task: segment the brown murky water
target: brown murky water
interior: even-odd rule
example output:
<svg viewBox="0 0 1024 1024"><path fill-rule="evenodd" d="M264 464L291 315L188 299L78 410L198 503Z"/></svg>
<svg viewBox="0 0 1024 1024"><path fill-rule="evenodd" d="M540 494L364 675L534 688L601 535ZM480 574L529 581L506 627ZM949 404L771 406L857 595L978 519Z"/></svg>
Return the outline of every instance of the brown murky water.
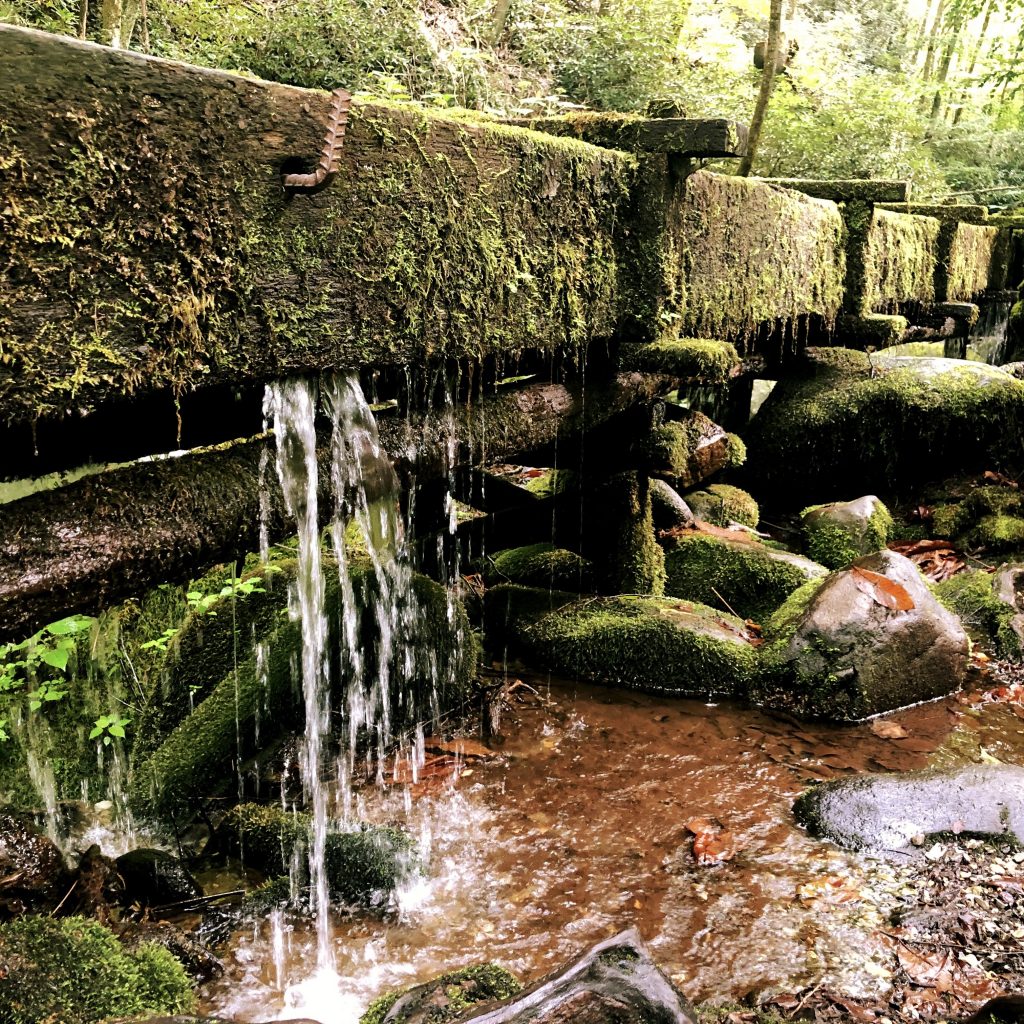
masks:
<svg viewBox="0 0 1024 1024"><path fill-rule="evenodd" d="M532 680L544 697L519 706L501 723L506 736L495 761L468 761L455 790L415 801L408 820L429 851L430 877L402 895L396 920L337 921L335 935L340 981L327 995L297 986L316 961L305 926L269 921L233 939L227 977L205 991L204 1009L250 1022L302 1012L327 1024L355 1021L373 996L468 963L494 959L529 981L563 964L594 942L630 925L637 926L663 967L692 999L733 998L770 988L791 990L823 979L851 995L869 997L885 985L884 950L876 935L882 916L867 903L830 901L826 880L850 878L860 885L870 872L865 860L810 839L793 824L792 800L808 783L853 771L902 770L988 758L1024 765L1024 721L1012 706L993 704L972 708L953 698L892 715L907 731L905 739L882 739L868 724L850 727L790 722L741 707L659 698L582 685ZM686 823L696 816L712 816L734 835L741 850L731 862L715 867L697 867ZM369 816L394 816L395 795L365 807Z"/></svg>

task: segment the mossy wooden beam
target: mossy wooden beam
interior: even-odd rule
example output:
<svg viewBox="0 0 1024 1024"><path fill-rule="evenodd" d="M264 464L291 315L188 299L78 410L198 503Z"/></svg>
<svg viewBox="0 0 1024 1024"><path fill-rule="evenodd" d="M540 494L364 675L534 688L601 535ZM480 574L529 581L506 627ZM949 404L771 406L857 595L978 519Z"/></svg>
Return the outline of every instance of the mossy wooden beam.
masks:
<svg viewBox="0 0 1024 1024"><path fill-rule="evenodd" d="M883 208L900 213L932 217L941 221L950 221L974 223L986 223L989 217L987 208L979 205L955 204L931 204L907 202L885 203Z"/></svg>
<svg viewBox="0 0 1024 1024"><path fill-rule="evenodd" d="M676 117L647 119L636 115L586 112L545 118L514 119L508 123L559 136L576 138L602 147L641 153L662 153L693 157L712 158L740 157L746 153L748 131L745 125L726 119L695 119Z"/></svg>
<svg viewBox="0 0 1024 1024"><path fill-rule="evenodd" d="M0 638L21 638L69 613L97 611L160 583L190 581L215 564L239 558L260 547L261 516L271 543L294 532L274 472L274 440L266 436L186 455L116 469L0 506ZM419 482L447 472L453 457L456 464L474 464L484 458L501 461L521 453L571 439L629 409L649 402L672 387L668 379L655 374L623 373L610 380L589 382L585 401L581 385L539 384L495 395L474 406L460 406L453 417L444 411L406 420L381 420L382 448L402 472L414 472ZM322 518L326 522L332 514L330 437L325 435L319 446ZM363 478L386 485L392 477L390 464L376 459L364 466ZM269 458L270 471L260 471Z"/></svg>
<svg viewBox="0 0 1024 1024"><path fill-rule="evenodd" d="M618 266L614 233L636 169L634 156L464 115L457 118L410 105L355 103L336 180L319 195L286 194L281 169L310 169L320 152L332 96L214 71L24 29L0 25L0 192L0 418L10 423L98 407L111 396L169 387L185 393L198 383L235 383L330 367L422 362L428 357L469 357L528 349L581 348L592 339L610 336L616 323Z"/></svg>
<svg viewBox="0 0 1024 1024"><path fill-rule="evenodd" d="M910 182L905 180L887 179L883 180L863 179L832 180L822 179L760 178L764 183L792 189L817 198L838 202L861 201L876 203L907 203L910 195Z"/></svg>

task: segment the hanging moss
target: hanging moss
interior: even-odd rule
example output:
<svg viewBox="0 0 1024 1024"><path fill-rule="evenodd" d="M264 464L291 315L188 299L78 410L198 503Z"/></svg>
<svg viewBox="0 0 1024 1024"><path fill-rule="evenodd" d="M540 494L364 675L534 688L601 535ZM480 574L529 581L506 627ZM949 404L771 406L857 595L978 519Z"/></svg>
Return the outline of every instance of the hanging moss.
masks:
<svg viewBox="0 0 1024 1024"><path fill-rule="evenodd" d="M624 344L619 352L622 369L667 374L684 381L694 381L709 385L725 385L739 365L739 357L734 346L727 342L686 338L682 339L669 339L643 344Z"/></svg>
<svg viewBox="0 0 1024 1024"><path fill-rule="evenodd" d="M767 548L761 545L688 531L677 538L674 546L666 552L666 594L730 611L740 616L762 622L794 591L809 579L822 577L827 573L823 567L800 556Z"/></svg>
<svg viewBox="0 0 1024 1024"><path fill-rule="evenodd" d="M0 925L0 961L5 967L0 973L0 1023L5 1024L39 1024L48 1020L64 1024L95 1024L103 1020L141 1015L170 1015L192 1011L194 1001L190 982L183 967L164 949L150 942L130 951L120 944L111 931L98 922L75 917L55 919L50 917L24 916Z"/></svg>
<svg viewBox="0 0 1024 1024"><path fill-rule="evenodd" d="M948 222L943 224L940 242L940 258L936 274L936 292L940 301L972 301L988 289L999 233L999 228L969 223Z"/></svg>
<svg viewBox="0 0 1024 1024"><path fill-rule="evenodd" d="M876 313L891 313L905 304L931 302L935 297L934 277L938 255L939 222L931 218L889 212L875 207L871 214L866 237L861 243L860 256L863 285L861 312L865 315ZM855 231L850 228L850 247L859 243ZM851 247L849 256L851 268L857 256Z"/></svg>

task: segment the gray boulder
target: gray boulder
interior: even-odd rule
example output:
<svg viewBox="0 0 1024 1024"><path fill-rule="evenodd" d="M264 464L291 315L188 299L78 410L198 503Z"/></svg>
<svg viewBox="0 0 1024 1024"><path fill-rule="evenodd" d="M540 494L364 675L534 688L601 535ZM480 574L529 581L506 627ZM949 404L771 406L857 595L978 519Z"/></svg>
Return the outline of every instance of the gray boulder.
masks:
<svg viewBox="0 0 1024 1024"><path fill-rule="evenodd" d="M753 688L752 696L760 703L808 716L853 721L946 695L961 688L967 668L969 640L958 618L938 602L911 560L888 549L858 560L850 569L831 574L822 583L812 582L795 591L766 624L765 670ZM911 599L912 607L901 611L888 606L884 600L892 594ZM883 576L897 587L876 586L866 573Z"/></svg>
<svg viewBox="0 0 1024 1024"><path fill-rule="evenodd" d="M793 808L798 820L812 833L850 849L907 849L915 837L930 837L946 831L988 837L1005 836L1024 844L1024 768L1006 765L973 765L949 771L933 771L888 775L863 775L830 781L817 786L801 795Z"/></svg>
<svg viewBox="0 0 1024 1024"><path fill-rule="evenodd" d="M848 502L836 502L807 508L802 515L802 523L806 539L808 556L832 569L846 568L853 560L880 550L887 545L894 522L886 506L874 495L866 495Z"/></svg>
<svg viewBox="0 0 1024 1024"><path fill-rule="evenodd" d="M688 504L667 481L655 479L650 481L649 487L654 525L657 530L667 530L693 523L694 515Z"/></svg>

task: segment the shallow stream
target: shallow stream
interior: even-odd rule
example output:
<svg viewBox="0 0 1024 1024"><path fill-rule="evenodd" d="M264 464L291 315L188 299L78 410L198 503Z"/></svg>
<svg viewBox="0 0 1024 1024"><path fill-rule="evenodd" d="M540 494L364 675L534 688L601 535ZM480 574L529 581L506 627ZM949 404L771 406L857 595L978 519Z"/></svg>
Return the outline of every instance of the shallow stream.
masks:
<svg viewBox="0 0 1024 1024"><path fill-rule="evenodd" d="M566 963L596 941L634 924L651 946L656 959L691 999L737 999L752 991L793 991L823 981L854 997L881 995L887 984L882 898L871 897L878 865L810 838L792 822L791 801L809 783L854 771L904 770L990 758L1024 765L1024 708L1003 704L971 705L956 696L889 716L908 733L898 740L877 736L870 723L848 727L791 722L747 708L649 696L584 685L524 677L535 689L506 712L496 759L467 759L456 784L408 803L397 793L364 795L366 816L384 819L405 816L428 853L427 877L401 894L399 908L387 921L366 917L335 920L333 933L340 984L324 995L298 985L316 964L315 934L304 922L270 921L234 936L226 955L227 975L203 992L203 1009L244 1022L305 1015L329 1024L354 1022L373 997L470 963L496 960L529 982ZM713 817L735 836L739 850L732 862L710 868L695 865L688 820ZM209 887L231 886L234 878L204 879Z"/></svg>

